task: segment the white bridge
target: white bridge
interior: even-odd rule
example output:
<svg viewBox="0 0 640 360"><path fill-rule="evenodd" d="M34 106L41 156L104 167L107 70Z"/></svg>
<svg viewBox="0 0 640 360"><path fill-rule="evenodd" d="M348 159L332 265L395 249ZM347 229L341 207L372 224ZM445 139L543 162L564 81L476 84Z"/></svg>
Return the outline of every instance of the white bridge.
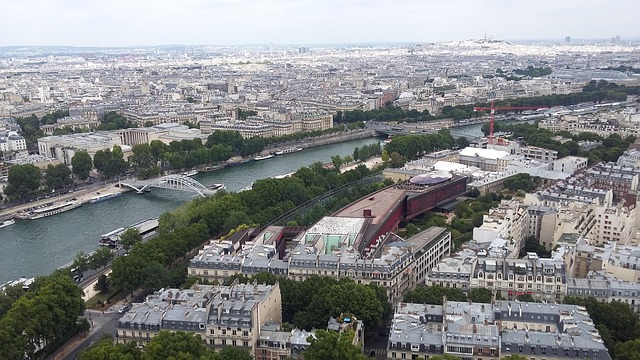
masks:
<svg viewBox="0 0 640 360"><path fill-rule="evenodd" d="M121 186L129 187L139 193L142 193L151 189L149 188L158 188L183 191L194 192L203 197L214 193L223 186L218 186L214 189L210 189L199 182L187 176L181 175L168 175L146 182L142 181L138 181L131 183L120 182Z"/></svg>

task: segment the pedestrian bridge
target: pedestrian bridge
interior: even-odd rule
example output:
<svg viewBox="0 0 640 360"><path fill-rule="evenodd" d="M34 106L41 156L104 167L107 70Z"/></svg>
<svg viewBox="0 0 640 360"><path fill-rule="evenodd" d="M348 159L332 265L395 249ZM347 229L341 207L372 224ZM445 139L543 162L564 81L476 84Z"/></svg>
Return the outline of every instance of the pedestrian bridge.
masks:
<svg viewBox="0 0 640 360"><path fill-rule="evenodd" d="M157 188L182 191L192 192L204 197L212 194L222 187L218 187L215 189L210 189L199 182L187 176L181 175L168 175L159 178L151 179L148 181L137 181L129 183L121 182L121 186L125 186L134 190L138 193L143 193L150 190L152 188Z"/></svg>

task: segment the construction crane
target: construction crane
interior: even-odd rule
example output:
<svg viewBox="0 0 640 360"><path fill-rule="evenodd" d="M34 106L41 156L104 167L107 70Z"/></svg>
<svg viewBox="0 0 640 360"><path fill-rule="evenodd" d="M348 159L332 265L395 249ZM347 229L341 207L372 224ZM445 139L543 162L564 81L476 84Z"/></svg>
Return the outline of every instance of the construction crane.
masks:
<svg viewBox="0 0 640 360"><path fill-rule="evenodd" d="M548 108L543 106L534 106L536 107L531 106L509 107L495 107L495 102L496 101L492 100L490 108L484 107L474 107L474 111L485 111L490 110L490 125L489 144L493 144L494 126L494 116L496 111L506 111L529 110L537 110L543 108Z"/></svg>

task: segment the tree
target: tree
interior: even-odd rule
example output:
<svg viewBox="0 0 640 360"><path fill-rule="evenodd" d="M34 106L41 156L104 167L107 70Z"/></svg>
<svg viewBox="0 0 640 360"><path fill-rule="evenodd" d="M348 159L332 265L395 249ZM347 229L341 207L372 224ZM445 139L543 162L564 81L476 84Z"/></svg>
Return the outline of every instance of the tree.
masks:
<svg viewBox="0 0 640 360"><path fill-rule="evenodd" d="M517 300L523 302L535 302L535 298L530 294L522 294L517 296Z"/></svg>
<svg viewBox="0 0 640 360"><path fill-rule="evenodd" d="M307 340L310 344L308 348L302 353L304 360L363 360L368 358L361 353L360 347L352 344L352 341L355 335L353 331L349 331L342 333L324 330L317 330L314 336L310 336Z"/></svg>
<svg viewBox="0 0 640 360"><path fill-rule="evenodd" d="M484 288L479 288L477 289L471 289L469 292L469 298L472 302L481 303L491 303L492 299L492 294L491 290Z"/></svg>
<svg viewBox="0 0 640 360"><path fill-rule="evenodd" d="M114 343L113 338L106 333L96 344L80 352L78 356L78 360L117 360L121 359L126 360L139 360L142 354L141 349L137 347L136 342L129 342L126 344L122 344Z"/></svg>
<svg viewBox="0 0 640 360"><path fill-rule="evenodd" d="M25 199L34 195L37 193L41 185L42 176L40 170L35 165L29 164L23 165L14 165L9 168L8 179L8 185L5 187L4 192L7 196Z"/></svg>
<svg viewBox="0 0 640 360"><path fill-rule="evenodd" d="M81 252L77 253L74 259L72 266L73 268L77 269L78 272L82 272L88 269L89 269L89 261L88 257L85 253Z"/></svg>
<svg viewBox="0 0 640 360"><path fill-rule="evenodd" d="M453 355L447 354L442 354L444 355L439 355L429 356L429 359L432 360L461 360L461 358Z"/></svg>
<svg viewBox="0 0 640 360"><path fill-rule="evenodd" d="M407 293L404 298L404 302L425 304L442 305L444 296L446 296L448 301L466 301L467 299L466 295L459 289L441 287L437 285L429 287L419 287Z"/></svg>
<svg viewBox="0 0 640 360"><path fill-rule="evenodd" d="M344 163L344 162L340 155L333 155L335 156L331 156L331 158L332 164L335 170L339 170L341 165Z"/></svg>
<svg viewBox="0 0 640 360"><path fill-rule="evenodd" d="M188 354L197 359L204 355L208 350L200 337L192 333L182 332L172 332L161 330L147 345L141 359L144 360L167 359L178 356L182 354Z"/></svg>
<svg viewBox="0 0 640 360"><path fill-rule="evenodd" d="M144 143L133 146L132 150L132 154L129 160L132 166L137 170L149 168L156 165L156 159L154 158L152 149L149 144Z"/></svg>
<svg viewBox="0 0 640 360"><path fill-rule="evenodd" d="M97 283L94 286L94 290L101 292L105 292L108 291L109 287L109 281L106 275L102 274L98 277Z"/></svg>
<svg viewBox="0 0 640 360"><path fill-rule="evenodd" d="M342 280L339 284L329 287L322 296L322 303L326 310L326 314L334 317L338 316L342 313L349 313L353 314L359 319L369 326L376 326L382 319L382 314L384 309L377 296L374 290L365 286L357 284L351 280L346 281Z"/></svg>
<svg viewBox="0 0 640 360"><path fill-rule="evenodd" d="M56 165L48 165L47 170L45 176L45 183L48 188L57 190L65 188L74 183L71 177L72 172L66 165L62 164L58 164Z"/></svg>
<svg viewBox="0 0 640 360"><path fill-rule="evenodd" d="M86 180L89 176L90 172L93 167L93 163L91 157L87 152L83 151L78 151L73 157L71 161L72 169L74 174L81 180Z"/></svg>
<svg viewBox="0 0 640 360"><path fill-rule="evenodd" d="M119 240L119 244L123 246L127 251L135 244L142 241L143 238L138 229L134 228L129 228L123 232L120 236Z"/></svg>
<svg viewBox="0 0 640 360"><path fill-rule="evenodd" d="M113 259L114 253L107 247L101 247L95 251L88 259L90 268L95 269L105 266Z"/></svg>
<svg viewBox="0 0 640 360"><path fill-rule="evenodd" d="M461 136L456 139L456 146L461 149L468 147L470 144L470 143L466 137L462 136Z"/></svg>
<svg viewBox="0 0 640 360"><path fill-rule="evenodd" d="M359 153L360 149L357 147L356 147L353 152L352 156L354 161L358 161L359 159Z"/></svg>
<svg viewBox="0 0 640 360"><path fill-rule="evenodd" d="M640 360L640 339L631 340L617 344L615 348L615 358L618 360Z"/></svg>
<svg viewBox="0 0 640 360"><path fill-rule="evenodd" d="M248 350L241 349L239 348L226 346L218 352L213 354L217 354L217 360L252 360L253 358Z"/></svg>

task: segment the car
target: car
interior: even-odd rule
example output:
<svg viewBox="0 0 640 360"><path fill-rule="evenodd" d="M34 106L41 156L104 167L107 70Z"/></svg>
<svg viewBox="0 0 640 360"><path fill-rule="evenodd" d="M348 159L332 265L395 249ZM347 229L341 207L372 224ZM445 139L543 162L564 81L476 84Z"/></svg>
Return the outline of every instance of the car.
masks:
<svg viewBox="0 0 640 360"><path fill-rule="evenodd" d="M122 307L118 310L119 315L120 314L122 314L129 310L129 306L128 305L126 305Z"/></svg>

